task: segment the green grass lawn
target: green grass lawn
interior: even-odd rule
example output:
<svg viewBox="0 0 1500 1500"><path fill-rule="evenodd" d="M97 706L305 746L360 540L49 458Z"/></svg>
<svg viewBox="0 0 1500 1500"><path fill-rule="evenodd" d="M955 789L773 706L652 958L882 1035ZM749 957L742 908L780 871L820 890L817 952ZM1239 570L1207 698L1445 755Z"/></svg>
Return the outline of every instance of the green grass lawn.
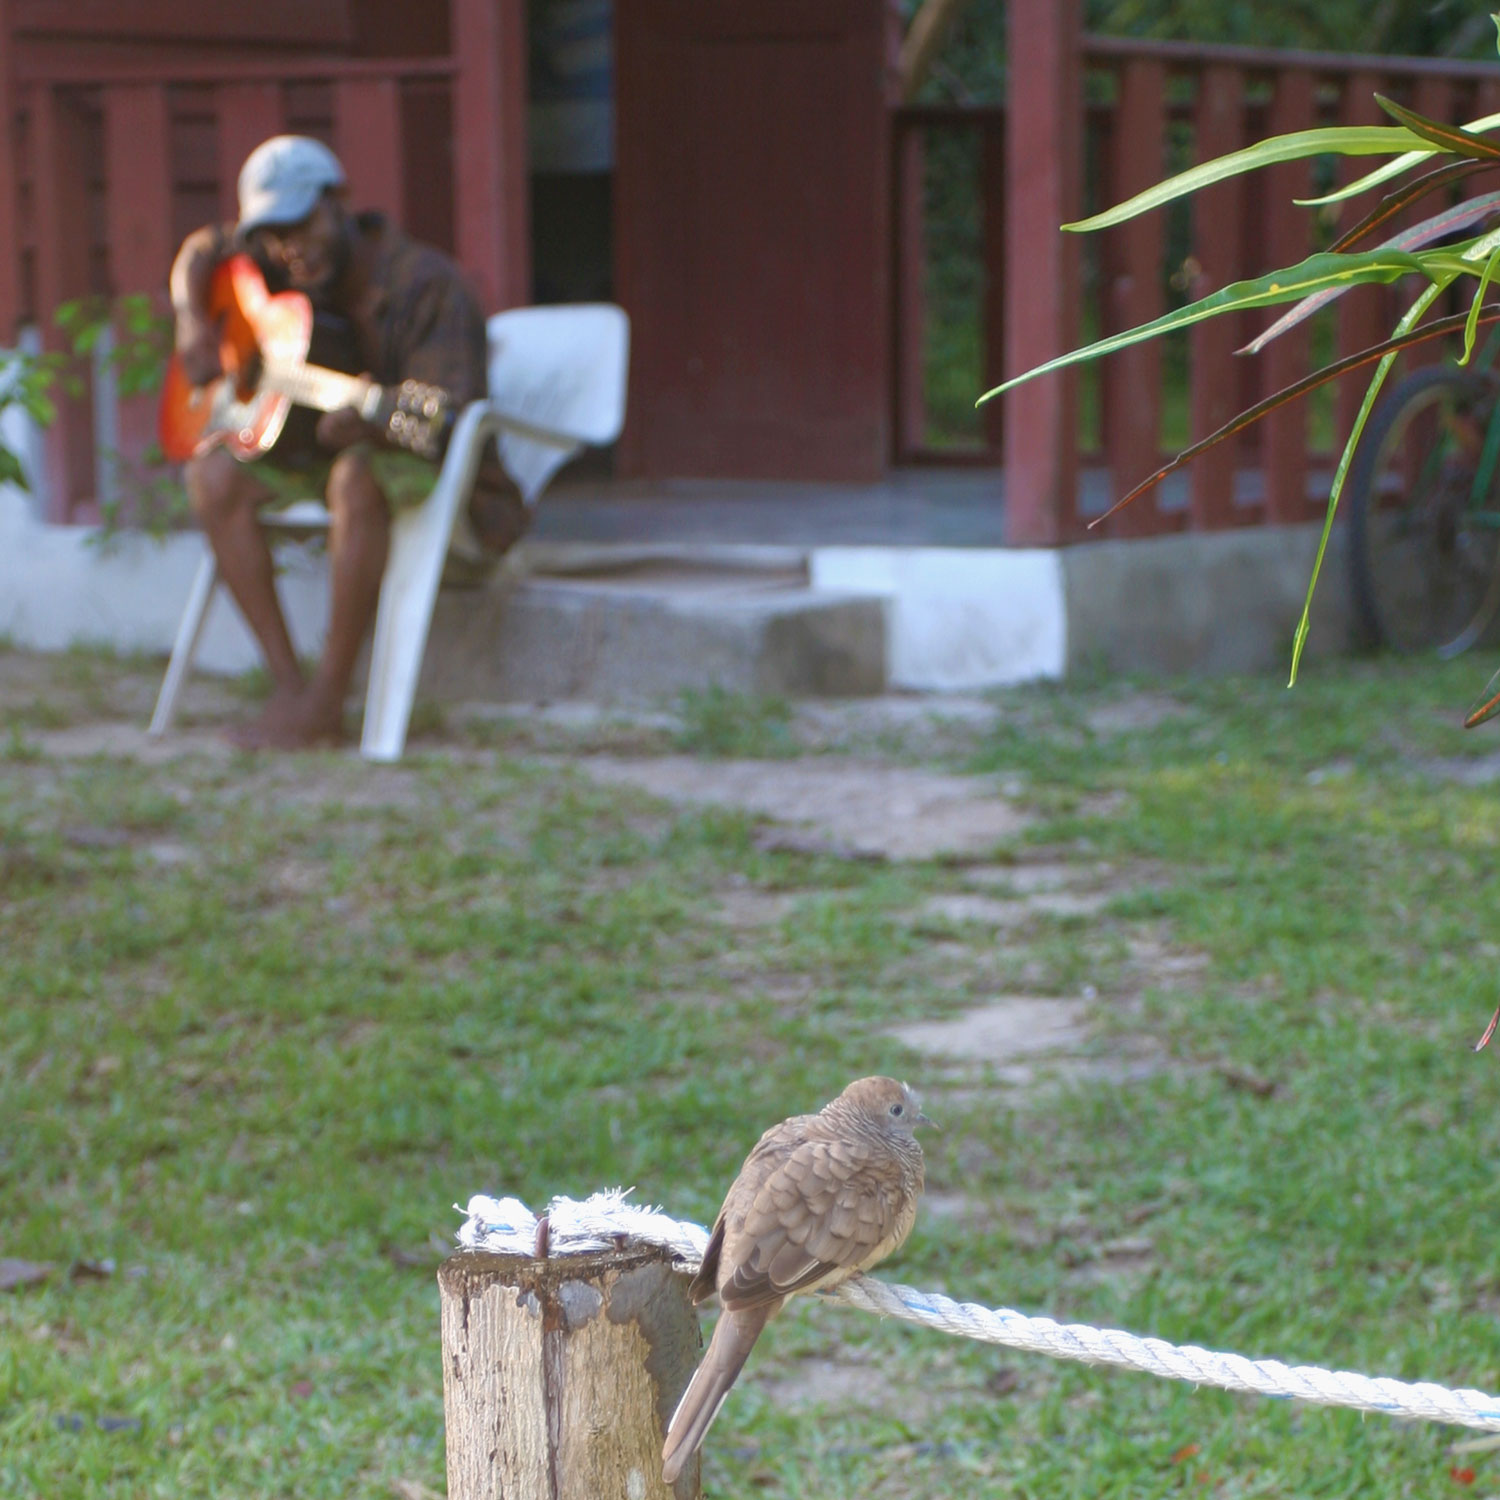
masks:
<svg viewBox="0 0 1500 1500"><path fill-rule="evenodd" d="M758 1131L873 1070L909 1077L946 1129L928 1140L930 1206L889 1276L954 1296L1267 1357L1500 1391L1495 1115L1500 1053L1470 1050L1497 1001L1500 786L1480 783L1500 736L1455 727L1493 663L1470 657L1450 666L1318 665L1291 694L1271 680L1047 687L999 694L995 727L944 743L893 734L861 745L864 754L996 774L1036 819L988 863L1051 861L1112 870L1109 902L1091 916L1041 910L1005 929L930 914L934 898L974 890L974 870L949 861L885 864L761 848L746 814L674 807L589 781L572 746L502 721L478 733L447 727L398 768L370 769L347 757L131 759L48 754L48 733L103 707L101 681L150 669L63 661L0 740L0 1255L56 1264L48 1281L0 1293L0 1495L22 1497L417 1497L444 1489L435 1265L471 1192L514 1193L531 1203L617 1184L704 1222ZM1468 1434L1051 1363L815 1304L773 1323L708 1440L705 1489L715 1497L1418 1496L1500 1492L1500 1456L1450 1452ZM884 1034L893 1023L951 1016L1005 993L1090 999L1085 1066L1042 1068L1028 1084L985 1064L917 1056ZM682 731L633 748L797 755L784 709L718 699L685 706ZM766 898L759 926L720 919L729 898Z"/></svg>

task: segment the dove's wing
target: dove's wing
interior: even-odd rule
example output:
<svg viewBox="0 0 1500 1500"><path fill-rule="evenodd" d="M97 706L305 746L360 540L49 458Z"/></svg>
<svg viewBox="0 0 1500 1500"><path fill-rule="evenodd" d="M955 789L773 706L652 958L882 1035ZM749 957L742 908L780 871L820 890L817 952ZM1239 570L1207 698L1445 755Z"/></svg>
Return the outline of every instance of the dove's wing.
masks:
<svg viewBox="0 0 1500 1500"><path fill-rule="evenodd" d="M823 1136L805 1139L770 1170L751 1197L737 1231L729 1219L719 1255L719 1295L728 1311L750 1308L845 1278L875 1263L896 1248L910 1230L916 1205L899 1158L878 1144Z"/></svg>

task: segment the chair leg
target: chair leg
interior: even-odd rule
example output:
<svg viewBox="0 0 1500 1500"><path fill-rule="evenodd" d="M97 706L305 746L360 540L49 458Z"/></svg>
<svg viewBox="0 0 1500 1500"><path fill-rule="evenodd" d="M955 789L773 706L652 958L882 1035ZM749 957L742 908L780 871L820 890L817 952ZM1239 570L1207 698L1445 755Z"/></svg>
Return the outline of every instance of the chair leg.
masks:
<svg viewBox="0 0 1500 1500"><path fill-rule="evenodd" d="M396 515L391 529L390 550L382 583L371 652L369 678L360 753L366 760L398 761L403 752L433 609L459 505L470 485L473 463L447 466L426 503Z"/></svg>
<svg viewBox="0 0 1500 1500"><path fill-rule="evenodd" d="M192 583L148 732L152 736L162 736L167 732L175 715L177 700L199 644L218 577L217 565L212 553L208 552L201 563Z"/></svg>

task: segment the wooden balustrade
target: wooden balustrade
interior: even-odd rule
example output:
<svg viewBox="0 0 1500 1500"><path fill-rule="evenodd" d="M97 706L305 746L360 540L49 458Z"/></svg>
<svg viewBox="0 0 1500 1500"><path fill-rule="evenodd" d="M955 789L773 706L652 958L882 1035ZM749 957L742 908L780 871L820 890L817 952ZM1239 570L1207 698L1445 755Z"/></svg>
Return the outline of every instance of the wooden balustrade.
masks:
<svg viewBox="0 0 1500 1500"><path fill-rule="evenodd" d="M426 149L423 122L450 120L453 64L445 59L368 60L304 59L261 66L249 62L226 78L223 66L189 65L181 78L163 79L137 67L111 69L104 78L23 79L16 90L18 146L7 162L13 174L10 189L0 173L0 229L7 210L13 215L12 252L0 277L0 320L8 340L22 323L38 323L47 349L64 347L52 313L75 298L149 293L163 310L169 264L183 233L205 221L235 217L237 171L250 150L268 136L289 129L323 138L338 152L347 172L354 206L382 208L427 242L454 248L454 194L445 140ZM49 515L56 521L93 519L98 461L92 395L86 380L83 395L64 397L47 439ZM141 396L121 402L113 428L122 455L137 461L154 439L154 401Z"/></svg>
<svg viewBox="0 0 1500 1500"><path fill-rule="evenodd" d="M23 323L37 324L49 349L63 347L54 319L58 305L79 297L151 293L163 309L169 262L182 236L201 223L235 217L237 173L248 151L269 135L288 130L324 139L344 162L353 207L383 209L416 237L453 252L491 310L528 300L530 275L525 203L524 52L516 6L498 8L489 0L447 0L451 55L380 57L347 55L347 27L286 0L268 0L297 46L260 47L237 56L212 54L258 14L252 0L238 0L220 21L198 19L181 57L70 41L60 45L53 34L83 25L68 4L36 0L23 18L34 32L0 67L0 110L11 120L11 148L0 160L0 299L0 345L12 345ZM53 521L92 520L98 463L91 390L63 400L47 441L47 510ZM127 459L144 453L154 433L154 402L136 397L104 424ZM155 25L169 10L160 6L131 14L138 26Z"/></svg>
<svg viewBox="0 0 1500 1500"><path fill-rule="evenodd" d="M1147 495L1099 529L1085 534L1086 514L1131 487L1184 443L1210 433L1246 405L1304 375L1313 365L1367 346L1385 336L1409 289L1355 288L1329 313L1288 333L1252 359L1232 356L1277 314L1207 320L1193 327L1176 351L1152 342L1102 360L1082 376L1088 420L1081 424L1069 401L1030 403L1026 418L1013 397L1000 398L963 441L930 442L931 399L925 399L922 291L933 240L923 173L945 135L983 142L975 180L983 254L975 316L981 344L976 378L991 386L1021 365L1002 366L1005 316L1037 319L1031 293L1079 243L1042 225L1034 171L1026 184L1006 172L1007 111L998 105L901 107L895 110L896 461L1006 464L1007 508L1055 507L1051 518L1030 514L1012 530L1012 541L1119 536L1313 519L1326 503L1326 484L1364 388L1356 373L1319 405L1298 402L1198 459L1170 496ZM1423 113L1455 122L1500 110L1500 75L1491 64L1083 37L1077 42L1082 77L1071 96L1080 125L1084 212L1114 204L1189 163L1228 153L1261 137L1327 124L1381 122L1375 91L1404 100ZM1334 237L1338 217L1295 206L1327 172L1307 160L1226 181L1195 197L1174 217L1159 211L1093 237L1091 278L1074 273L1070 286L1073 338L1038 328L1014 346L1037 361L1078 341L1147 321L1176 303L1303 257ZM1080 481L1044 498L1017 492L1021 474L1062 472L1050 454L1062 422ZM1341 182L1377 163L1340 161ZM1005 234L1023 215L1033 231ZM1410 359L1441 358L1436 345ZM1344 224L1364 208L1343 209Z"/></svg>

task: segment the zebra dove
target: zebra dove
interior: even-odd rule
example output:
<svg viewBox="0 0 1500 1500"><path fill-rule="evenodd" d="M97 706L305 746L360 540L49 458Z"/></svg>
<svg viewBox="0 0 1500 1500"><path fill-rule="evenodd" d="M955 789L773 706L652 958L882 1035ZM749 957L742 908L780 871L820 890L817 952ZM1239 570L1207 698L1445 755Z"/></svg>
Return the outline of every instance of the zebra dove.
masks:
<svg viewBox="0 0 1500 1500"><path fill-rule="evenodd" d="M663 1477L671 1485L699 1445L766 1323L791 1295L834 1286L869 1268L897 1249L911 1232L923 1183L923 1155L913 1133L918 1125L930 1123L906 1084L878 1076L856 1080L817 1114L792 1117L768 1129L746 1159L722 1206L690 1295L696 1304L717 1292L722 1310L705 1356L672 1415L663 1450Z"/></svg>

